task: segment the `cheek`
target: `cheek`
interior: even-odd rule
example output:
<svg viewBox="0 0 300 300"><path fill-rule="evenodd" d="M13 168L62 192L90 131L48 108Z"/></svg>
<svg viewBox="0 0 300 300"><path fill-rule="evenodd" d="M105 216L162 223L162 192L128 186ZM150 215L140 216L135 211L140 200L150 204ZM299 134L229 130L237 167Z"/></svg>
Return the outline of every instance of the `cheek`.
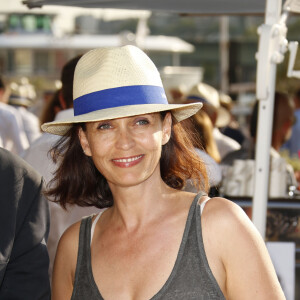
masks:
<svg viewBox="0 0 300 300"><path fill-rule="evenodd" d="M145 136L143 139L143 144L150 150L161 150L162 144L162 132L156 132L151 135Z"/></svg>
<svg viewBox="0 0 300 300"><path fill-rule="evenodd" d="M110 151L113 143L112 144L113 139L111 137L95 133L89 136L88 139L90 149L93 155L97 156L101 156L107 154L107 151Z"/></svg>
<svg viewBox="0 0 300 300"><path fill-rule="evenodd" d="M94 143L91 148L91 153L92 153L91 157L96 168L102 175L106 177L107 174L105 174L109 166L109 162L111 158L111 151L112 147L107 144L102 145L100 144L96 144Z"/></svg>

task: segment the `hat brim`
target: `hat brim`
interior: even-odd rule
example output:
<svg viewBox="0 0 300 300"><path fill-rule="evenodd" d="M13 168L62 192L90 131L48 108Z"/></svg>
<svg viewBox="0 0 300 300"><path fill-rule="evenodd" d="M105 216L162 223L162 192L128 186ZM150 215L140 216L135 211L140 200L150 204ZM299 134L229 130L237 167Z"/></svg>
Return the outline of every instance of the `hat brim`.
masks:
<svg viewBox="0 0 300 300"><path fill-rule="evenodd" d="M14 99L9 99L9 104L13 105L22 106L29 107L33 105L32 101L26 99L22 99L12 98Z"/></svg>
<svg viewBox="0 0 300 300"><path fill-rule="evenodd" d="M52 134L61 135L61 136L67 133L74 123L91 122L114 119L158 112L165 111L171 111L175 118L179 122L188 118L193 115L202 108L203 104L201 103L194 103L190 104L151 104L133 105L123 106L105 109L94 111L89 113L76 116L68 119L44 123L41 127L44 132L47 132Z"/></svg>

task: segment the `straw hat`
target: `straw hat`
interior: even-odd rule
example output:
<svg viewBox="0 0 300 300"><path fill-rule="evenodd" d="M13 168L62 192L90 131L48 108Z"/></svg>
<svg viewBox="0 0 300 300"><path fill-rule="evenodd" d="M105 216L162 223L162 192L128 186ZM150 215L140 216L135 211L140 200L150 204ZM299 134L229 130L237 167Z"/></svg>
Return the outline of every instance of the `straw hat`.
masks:
<svg viewBox="0 0 300 300"><path fill-rule="evenodd" d="M187 102L200 102L210 106L214 108L217 112L217 118L215 126L218 127L223 127L229 124L230 120L230 114L225 108L221 106L220 101L220 95L218 91L213 87L205 83L201 82L192 87L187 96Z"/></svg>
<svg viewBox="0 0 300 300"><path fill-rule="evenodd" d="M60 135L64 135L71 127L74 123L98 121L119 118L164 111L171 111L178 122L187 118L194 114L202 107L202 103L184 104L169 104L164 90L158 70L148 56L141 50L134 46L128 45L123 47L109 48L101 48L92 50L83 55L77 64L75 71L74 78L73 93L74 117L68 119L46 123L42 125L42 130L49 133Z"/></svg>
<svg viewBox="0 0 300 300"><path fill-rule="evenodd" d="M33 85L30 84L28 78L23 77L22 79L21 77L20 83L15 82L11 82L9 87L10 89L9 104L20 106L29 107L33 105L35 101L36 95L36 93Z"/></svg>

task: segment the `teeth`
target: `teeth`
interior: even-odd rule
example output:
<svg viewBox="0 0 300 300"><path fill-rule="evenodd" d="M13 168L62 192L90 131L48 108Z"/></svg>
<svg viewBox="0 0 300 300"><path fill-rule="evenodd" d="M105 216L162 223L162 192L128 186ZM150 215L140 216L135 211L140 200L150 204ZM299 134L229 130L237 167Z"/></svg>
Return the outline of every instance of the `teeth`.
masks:
<svg viewBox="0 0 300 300"><path fill-rule="evenodd" d="M131 162L137 160L143 156L141 155L139 156L127 159L116 159L113 161L126 163Z"/></svg>

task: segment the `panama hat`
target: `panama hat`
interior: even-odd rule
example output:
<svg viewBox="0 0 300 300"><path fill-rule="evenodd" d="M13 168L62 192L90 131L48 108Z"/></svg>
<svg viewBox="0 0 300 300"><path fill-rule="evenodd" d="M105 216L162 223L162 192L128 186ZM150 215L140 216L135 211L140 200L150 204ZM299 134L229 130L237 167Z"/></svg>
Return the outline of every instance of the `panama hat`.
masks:
<svg viewBox="0 0 300 300"><path fill-rule="evenodd" d="M136 47L131 45L126 46L110 48L102 48L91 50L81 57L76 66L74 75L73 92L74 117L67 119L42 124L42 130L46 132L59 135L63 135L71 128L74 123L89 122L113 119L157 112L166 111L171 111L178 123L194 114L202 107L202 103L184 104L169 104L166 96L158 70L150 59L143 51Z"/></svg>
<svg viewBox="0 0 300 300"><path fill-rule="evenodd" d="M200 102L214 108L217 112L217 118L215 126L218 127L224 127L228 125L230 121L230 114L227 109L221 106L220 99L220 95L218 91L213 87L205 83L201 82L193 86L187 95L187 103L194 102Z"/></svg>

